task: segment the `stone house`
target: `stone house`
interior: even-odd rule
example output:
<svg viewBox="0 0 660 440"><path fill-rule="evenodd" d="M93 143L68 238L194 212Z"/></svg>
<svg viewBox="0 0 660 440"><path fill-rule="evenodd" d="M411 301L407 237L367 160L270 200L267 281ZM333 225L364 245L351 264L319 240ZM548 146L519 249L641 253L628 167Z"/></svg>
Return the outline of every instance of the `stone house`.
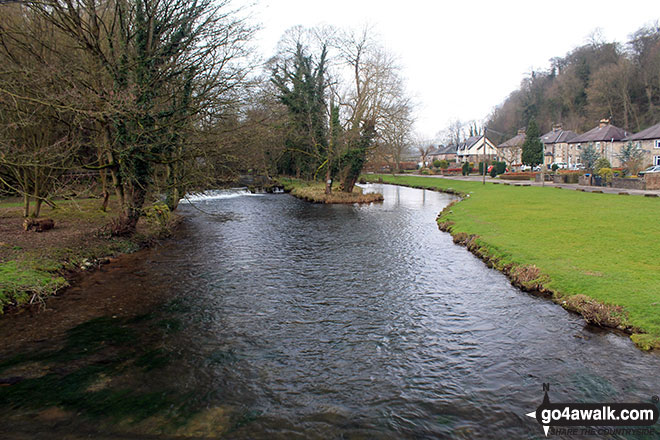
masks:
<svg viewBox="0 0 660 440"><path fill-rule="evenodd" d="M602 119L598 126L581 135L579 135L567 142L569 149L574 146L578 161L581 150L592 144L601 157L607 158L613 167L621 167L621 162L618 156L624 144L627 143L623 140L631 134L625 130L610 124L608 119Z"/></svg>
<svg viewBox="0 0 660 440"><path fill-rule="evenodd" d="M498 157L498 150L491 140L482 134L481 136L473 136L458 145L456 154L457 156L457 161L462 163L467 162L477 163L484 160L496 160Z"/></svg>
<svg viewBox="0 0 660 440"><path fill-rule="evenodd" d="M544 134L540 138L544 146L544 153L545 165L549 167L554 163L562 163L569 166L580 162L579 152L576 148L577 144L568 144L579 135L570 130L563 130L561 124L555 124L550 132Z"/></svg>
<svg viewBox="0 0 660 440"><path fill-rule="evenodd" d="M510 169L519 168L522 164L522 147L525 140L525 129L519 129L517 135L510 139L509 139L497 146L499 156L507 165Z"/></svg>
<svg viewBox="0 0 660 440"><path fill-rule="evenodd" d="M656 165L660 165L660 123L657 124L635 134L630 135L624 139L624 143L632 142L644 151L645 157L644 162L644 166Z"/></svg>

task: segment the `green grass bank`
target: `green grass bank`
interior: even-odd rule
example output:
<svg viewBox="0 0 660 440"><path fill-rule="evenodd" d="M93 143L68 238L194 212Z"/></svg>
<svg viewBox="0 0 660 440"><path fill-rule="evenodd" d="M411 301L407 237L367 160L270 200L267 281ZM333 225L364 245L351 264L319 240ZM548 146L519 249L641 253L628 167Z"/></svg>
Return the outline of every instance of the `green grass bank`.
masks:
<svg viewBox="0 0 660 440"><path fill-rule="evenodd" d="M527 290L551 294L553 299L566 308L582 314L588 322L608 327L615 327L631 333L633 341L642 349L660 348L660 247L660 201L656 198L589 193L546 187L522 187L414 176L368 175L367 180L444 191L464 195L463 200L445 209L437 219L441 229L451 232L455 242L465 245L490 265L506 273L514 284Z"/></svg>

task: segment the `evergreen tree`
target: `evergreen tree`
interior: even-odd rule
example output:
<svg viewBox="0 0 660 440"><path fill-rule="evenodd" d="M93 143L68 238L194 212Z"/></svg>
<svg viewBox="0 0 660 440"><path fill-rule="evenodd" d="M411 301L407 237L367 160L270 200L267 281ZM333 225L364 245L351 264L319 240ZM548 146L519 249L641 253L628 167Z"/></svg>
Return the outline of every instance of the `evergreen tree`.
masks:
<svg viewBox="0 0 660 440"><path fill-rule="evenodd" d="M585 168L589 170L593 170L597 161L600 157L600 155L593 145L589 144L588 146L581 151L580 156L581 161Z"/></svg>
<svg viewBox="0 0 660 440"><path fill-rule="evenodd" d="M326 50L324 46L318 62L314 63L312 56L306 55L301 44L298 44L292 60L291 70L286 66L277 66L273 73L272 81L280 93L278 98L287 108L289 116L289 132L285 143L287 147L278 164L278 168L281 173L312 179L327 155L328 135L325 96L326 81L325 74Z"/></svg>
<svg viewBox="0 0 660 440"><path fill-rule="evenodd" d="M527 127L525 140L522 147L522 163L533 167L542 163L543 163L543 145L540 139L540 132L535 120L531 119Z"/></svg>

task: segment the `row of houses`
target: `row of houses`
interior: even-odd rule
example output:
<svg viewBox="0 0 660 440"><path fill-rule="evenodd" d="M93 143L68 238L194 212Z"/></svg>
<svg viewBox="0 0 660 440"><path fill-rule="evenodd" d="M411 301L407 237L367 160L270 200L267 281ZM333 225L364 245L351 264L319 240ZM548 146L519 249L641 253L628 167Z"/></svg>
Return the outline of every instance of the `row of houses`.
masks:
<svg viewBox="0 0 660 440"><path fill-rule="evenodd" d="M555 125L550 132L543 134L540 138L544 146L544 164L549 167L555 163L570 167L580 164L580 154L582 149L591 145L616 168L621 166L619 155L623 146L631 142L645 153L645 165L660 165L660 123L634 134L613 125L606 119L602 119L598 126L583 134L578 134L570 130L564 130L561 125ZM505 161L509 167L516 168L522 165L522 146L525 140L525 130L519 130L516 136L496 146L487 136L472 136L457 146L439 147L432 150L428 156L431 164L435 159L459 163L468 162L477 162L485 160L498 160Z"/></svg>

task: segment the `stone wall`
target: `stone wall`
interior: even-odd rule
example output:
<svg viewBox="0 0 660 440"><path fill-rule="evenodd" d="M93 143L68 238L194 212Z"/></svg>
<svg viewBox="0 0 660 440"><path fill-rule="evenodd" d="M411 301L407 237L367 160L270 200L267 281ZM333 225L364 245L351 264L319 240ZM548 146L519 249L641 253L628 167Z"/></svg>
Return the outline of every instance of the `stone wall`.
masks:
<svg viewBox="0 0 660 440"><path fill-rule="evenodd" d="M578 181L579 185L585 186L589 186L592 184L591 180L591 176L586 174L580 176Z"/></svg>
<svg viewBox="0 0 660 440"><path fill-rule="evenodd" d="M612 183L612 187L615 188L631 189L642 190L647 189L645 183L645 179L639 178L620 178L614 177Z"/></svg>
<svg viewBox="0 0 660 440"><path fill-rule="evenodd" d="M646 189L649 190L660 190L660 173L649 173L644 176L644 180L646 185Z"/></svg>

